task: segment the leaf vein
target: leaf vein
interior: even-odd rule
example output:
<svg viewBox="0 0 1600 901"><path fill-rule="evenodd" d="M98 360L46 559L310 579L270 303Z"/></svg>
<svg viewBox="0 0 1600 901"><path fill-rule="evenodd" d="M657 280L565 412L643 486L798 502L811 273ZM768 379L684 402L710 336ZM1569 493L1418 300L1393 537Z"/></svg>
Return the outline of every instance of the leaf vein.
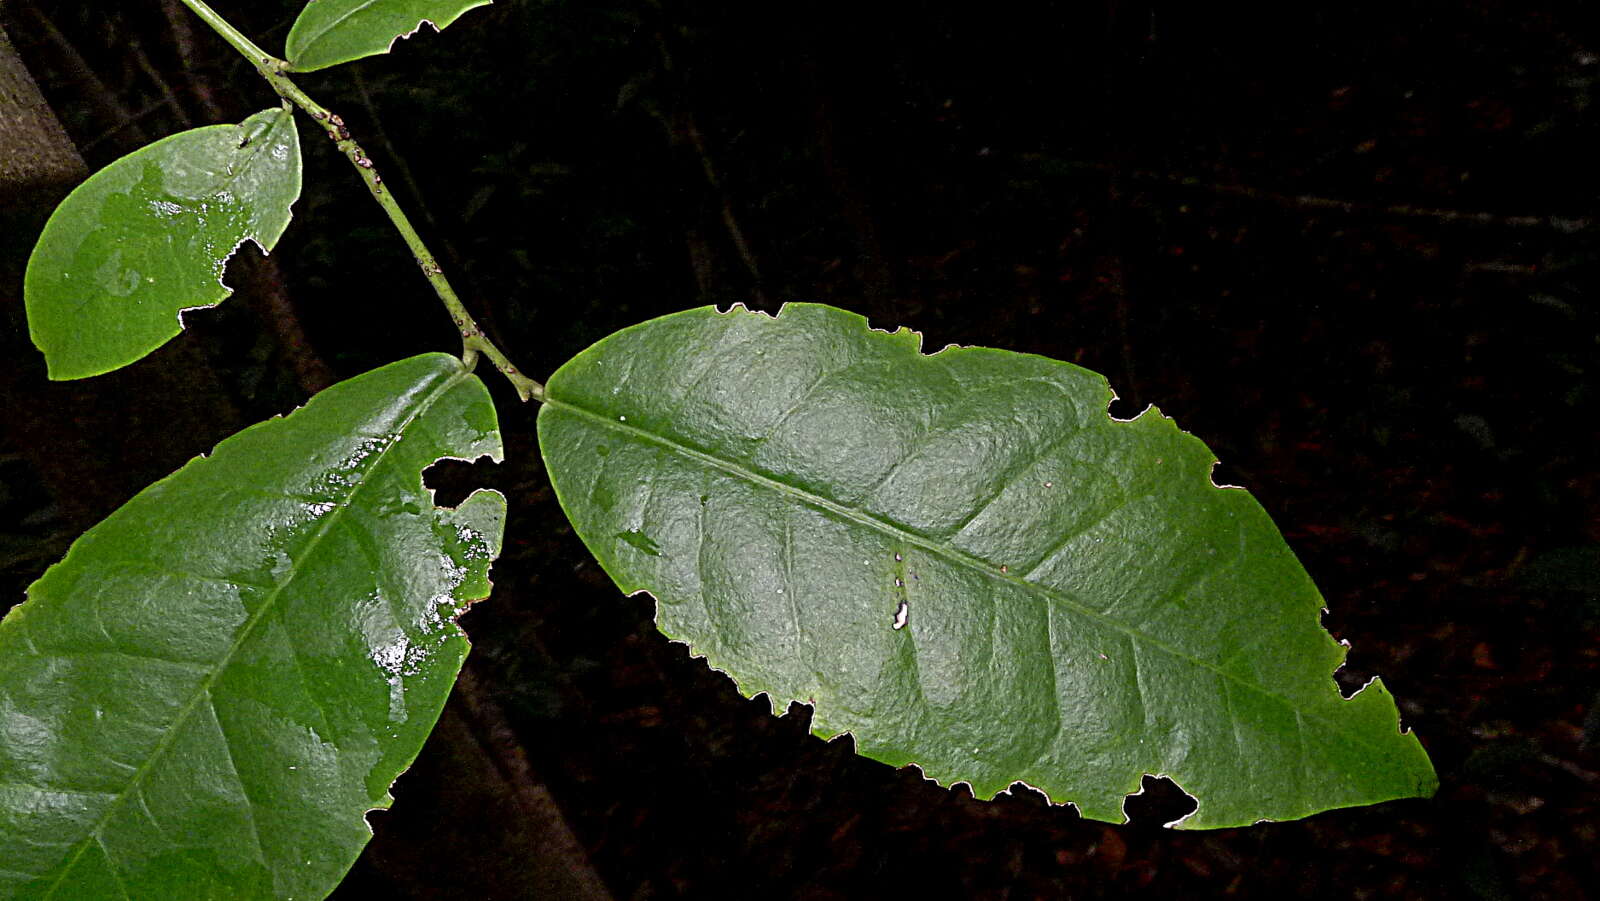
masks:
<svg viewBox="0 0 1600 901"><path fill-rule="evenodd" d="M684 388L682 394L673 401L672 407L665 420L669 422L678 421L682 409L694 398L704 381L718 370L718 365L725 360L724 354L731 351L736 352L751 344L761 341L762 336L752 337L741 333L730 327L725 327L723 332L718 336L716 349L704 356L707 361L694 375Z"/></svg>
<svg viewBox="0 0 1600 901"><path fill-rule="evenodd" d="M1135 501L1151 496L1150 492L1135 496L1123 494L1110 504L1094 512L1088 519L1069 530L1049 547L1022 572L1022 578L1029 579L1069 543L1108 520L1119 511ZM1100 611L1099 616L1105 616L1107 611Z"/></svg>
<svg viewBox="0 0 1600 901"><path fill-rule="evenodd" d="M0 782L0 790L16 789L37 794L58 794L91 797L109 797L114 796L114 792L102 792L63 788L53 788L29 783L11 782Z"/></svg>
<svg viewBox="0 0 1600 901"><path fill-rule="evenodd" d="M793 576L793 560L794 550L793 527L789 517L789 508L786 504L781 510L783 530L783 537L780 549L783 585L783 591L787 599L787 605L793 630L794 656L796 663L803 665L809 671L813 670L811 663L806 659L805 646L805 631L800 620L800 607Z"/></svg>
<svg viewBox="0 0 1600 901"><path fill-rule="evenodd" d="M1216 664L1136 631L1124 623L1104 617L1089 604L1063 589L1028 580L1017 574L1000 572L999 567L954 547L933 540L873 514L782 481L741 464L692 447L668 437L604 415L548 394L545 405L591 421L600 427L619 432L635 440L651 443L750 483L790 497L799 503L922 549L991 580L1009 583L1128 636L1132 641L1144 643L1179 661L1211 672L1300 715L1300 710L1290 698L1219 668ZM1335 733L1379 752L1385 751L1358 733ZM1339 725L1315 711L1308 716L1331 727Z"/></svg>
<svg viewBox="0 0 1600 901"><path fill-rule="evenodd" d="M329 32L360 12L374 5L378 0L367 0L361 3L327 22L325 26L315 32L303 42L301 46L302 50L309 49Z"/></svg>
<svg viewBox="0 0 1600 901"><path fill-rule="evenodd" d="M255 815L255 801L250 796L243 779L233 747L233 743L216 702L215 694L208 690L207 695L208 703L220 737L223 750L226 755L239 795L245 802L244 806L256 849L256 859L265 867L271 869L261 834L259 823Z"/></svg>
<svg viewBox="0 0 1600 901"><path fill-rule="evenodd" d="M833 376L842 370L823 369L792 405L780 414L768 429L754 442L757 446L765 444L788 420L796 412L809 401L812 395L819 387Z"/></svg>
<svg viewBox="0 0 1600 901"><path fill-rule="evenodd" d="M1153 724L1154 720L1143 683L1143 675L1139 660L1139 643L1130 637L1129 643L1131 667L1136 700L1147 728Z"/></svg>
<svg viewBox="0 0 1600 901"><path fill-rule="evenodd" d="M1245 752L1243 741L1239 728L1239 720L1234 708L1231 695L1231 689L1227 679L1219 679L1221 686L1224 707L1224 711L1229 720L1236 758L1242 770L1249 772L1248 762L1250 758Z"/></svg>
<svg viewBox="0 0 1600 901"><path fill-rule="evenodd" d="M157 762L165 756L175 742L178 733L203 700L209 699L211 690L231 663L233 657L249 640L257 627L274 607L285 586L294 580L293 576L277 585L236 634L232 643L211 674L197 686L194 695L173 720L161 742L150 752L145 761L130 777L128 783L78 845L78 850L65 860L57 876L43 896L47 900L53 897L91 844L100 842L102 833L123 802L138 788ZM422 415L442 396L470 376L464 369L443 379L423 396L399 428L402 434L411 422ZM397 441L384 447L370 458L370 462L362 471L362 478L349 488L344 499L348 503L367 483L367 476L376 469L392 448L401 443ZM327 535L338 516L336 512L327 516L306 546L307 554Z"/></svg>
<svg viewBox="0 0 1600 901"><path fill-rule="evenodd" d="M209 576L179 568L169 567L164 564L154 561L129 558L117 558L97 564L104 567L122 567L152 571L159 574L175 576L195 581L222 584L237 588L252 588L271 591L278 585L250 582L237 577Z"/></svg>
<svg viewBox="0 0 1600 901"><path fill-rule="evenodd" d="M124 878L115 865L109 848L106 847L103 836L96 836L96 843L105 859L107 869L122 898L132 900L128 892Z"/></svg>

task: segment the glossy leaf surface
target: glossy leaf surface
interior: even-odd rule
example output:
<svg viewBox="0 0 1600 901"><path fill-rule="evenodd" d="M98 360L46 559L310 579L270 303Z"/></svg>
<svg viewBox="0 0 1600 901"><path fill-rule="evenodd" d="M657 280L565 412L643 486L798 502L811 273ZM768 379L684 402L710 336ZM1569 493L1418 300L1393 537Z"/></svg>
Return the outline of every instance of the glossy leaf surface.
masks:
<svg viewBox="0 0 1600 901"><path fill-rule="evenodd" d="M1395 704L1380 682L1344 701L1331 677L1345 650L1318 625L1323 601L1264 511L1246 491L1213 486L1210 450L1151 408L1132 422L1109 419L1110 389L1101 375L1055 360L992 349L954 347L923 356L916 333L872 331L861 317L826 306L793 304L778 315L694 309L615 333L568 362L550 380L538 423L541 446L557 495L584 541L623 591L654 594L659 628L734 677L746 694L768 693L780 712L792 699L815 704L814 730L825 738L851 731L860 752L895 765L914 763L939 782L967 781L984 798L1022 780L1100 820L1122 821L1122 802L1147 773L1169 775L1200 803L1185 828L1233 826L1432 792L1437 780L1416 737L1398 730Z"/></svg>
<svg viewBox="0 0 1600 901"><path fill-rule="evenodd" d="M286 58L295 71L312 71L371 56L387 53L396 41L414 34L426 23L441 31L469 9L490 4L491 0L310 0L292 26L286 41Z"/></svg>
<svg viewBox="0 0 1600 901"><path fill-rule="evenodd" d="M77 187L52 214L30 258L25 277L26 308L33 343L44 353L51 379L74 379L100 374L131 363L163 345L182 330L181 310L215 306L232 292L221 281L227 258L247 239L270 251L286 228L301 187L300 147L291 112L277 107L253 115L238 125L207 126L173 135L116 160Z"/></svg>
<svg viewBox="0 0 1600 901"><path fill-rule="evenodd" d="M499 548L505 501L495 492L477 492L455 510L434 508L420 472L440 458L501 455L494 408L484 387L452 357L436 354L407 359L333 386L292 414L247 428L141 493L78 539L0 624L0 897L31 899L321 898L335 886L371 835L363 813L389 805L388 787L414 759L442 708L468 648L453 618L471 601L488 595L487 569Z"/></svg>

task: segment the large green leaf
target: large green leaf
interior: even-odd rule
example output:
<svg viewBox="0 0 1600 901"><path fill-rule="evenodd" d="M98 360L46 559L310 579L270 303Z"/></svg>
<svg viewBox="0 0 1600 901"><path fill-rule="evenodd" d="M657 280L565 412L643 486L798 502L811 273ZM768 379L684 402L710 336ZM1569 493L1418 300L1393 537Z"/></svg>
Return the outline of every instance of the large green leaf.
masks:
<svg viewBox="0 0 1600 901"><path fill-rule="evenodd" d="M1393 699L1378 681L1345 701L1330 676L1345 652L1318 624L1323 601L1261 507L1247 492L1211 484L1212 453L1153 408L1130 422L1108 418L1109 389L1102 376L1059 361L998 350L954 347L923 356L915 332L872 332L862 318L827 306L794 304L777 316L699 308L612 334L567 363L550 380L538 423L541 446L557 495L584 541L623 591L654 594L659 628L782 709L793 699L815 704L814 730L825 738L849 731L861 752L895 765L917 763L934 780L969 782L981 798L1022 780L1100 820L1122 821L1121 801L1147 773L1169 775L1200 803L1184 827L1220 827L1431 793L1436 777L1416 737L1399 731Z"/></svg>
<svg viewBox="0 0 1600 901"><path fill-rule="evenodd" d="M414 35L425 22L441 31L469 9L490 4L491 0L309 0L291 28L286 41L286 57L294 70L312 71L387 52L397 40Z"/></svg>
<svg viewBox="0 0 1600 901"><path fill-rule="evenodd" d="M207 126L175 134L119 159L90 177L64 200L49 219L27 266L24 293L32 340L45 355L50 379L72 379L100 374L131 363L161 346L182 330L180 311L217 305L232 292L220 281L229 255L247 239L270 251L286 228L301 187L300 147L291 111L277 107L253 115L238 125Z"/></svg>
<svg viewBox="0 0 1600 901"><path fill-rule="evenodd" d="M468 647L453 619L470 601L487 596L487 568L499 549L505 502L496 492L477 492L455 510L435 508L420 471L442 457L500 456L496 415L484 386L452 357L435 354L407 359L333 386L290 415L251 426L142 492L80 538L0 624L0 898L320 898L335 886L371 835L363 812L389 806L388 787L415 757L448 695Z"/></svg>

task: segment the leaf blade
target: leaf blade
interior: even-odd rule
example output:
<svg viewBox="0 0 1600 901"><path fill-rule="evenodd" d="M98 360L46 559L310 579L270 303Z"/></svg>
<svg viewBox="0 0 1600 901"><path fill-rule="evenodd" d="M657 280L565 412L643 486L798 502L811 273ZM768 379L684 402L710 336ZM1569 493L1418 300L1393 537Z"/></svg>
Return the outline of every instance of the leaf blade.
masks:
<svg viewBox="0 0 1600 901"><path fill-rule="evenodd" d="M470 9L489 4L493 0L310 0L295 21L287 37L285 55L293 70L304 72L322 69L371 56L388 53L398 40L412 36L426 23L441 31Z"/></svg>
<svg viewBox="0 0 1600 901"><path fill-rule="evenodd" d="M415 756L437 717L467 649L452 616L488 591L487 569L499 543L504 500L492 492L476 493L455 510L435 510L421 482L420 470L442 456L500 456L499 437L487 391L451 357L437 354L408 359L334 386L291 415L248 428L150 488L81 537L0 624L0 887L6 897L99 897L103 887L134 897L213 895L246 898L322 896L332 889L370 836L364 811L388 805L387 787Z"/></svg>
<svg viewBox="0 0 1600 901"><path fill-rule="evenodd" d="M205 126L172 135L114 161L77 187L51 215L30 257L25 276L24 291L31 338L45 356L50 379L77 379L111 371L145 356L182 331L181 311L216 306L232 292L221 280L229 256L248 239L270 252L287 226L300 191L301 164L298 137L291 111L275 108L256 113L238 125Z"/></svg>
<svg viewBox="0 0 1600 901"><path fill-rule="evenodd" d="M665 317L605 338L552 375L539 419L541 447L558 497L585 541L622 590L656 595L658 627L736 678L747 695L767 691L780 711L789 700L815 701L814 729L827 737L851 730L862 752L895 765L915 762L939 782L968 781L984 797L1019 779L1080 806L1086 816L1114 821L1144 772L1169 774L1201 801L1186 827L1244 824L1430 791L1434 776L1415 736L1398 732L1397 714L1380 683L1345 703L1329 677L1344 652L1316 623L1322 600L1258 504L1245 492L1210 485L1211 452L1157 413L1118 423L1103 412L1112 395L1102 378L1069 364L984 348L953 348L924 357L915 334L871 332L860 318L825 306L791 304L777 317L703 309ZM1173 615L1173 609L1247 590L1268 595L1270 617ZM1264 633L1294 665L1265 661L1250 645ZM657 553L639 553L641 536Z"/></svg>

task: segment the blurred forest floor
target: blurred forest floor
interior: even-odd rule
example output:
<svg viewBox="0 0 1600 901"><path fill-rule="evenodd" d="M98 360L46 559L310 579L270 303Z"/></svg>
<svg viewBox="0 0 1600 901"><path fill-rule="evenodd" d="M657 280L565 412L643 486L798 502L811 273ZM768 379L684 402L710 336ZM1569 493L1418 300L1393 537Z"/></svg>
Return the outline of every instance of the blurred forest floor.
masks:
<svg viewBox="0 0 1600 901"><path fill-rule="evenodd" d="M1327 628L1353 646L1338 681L1349 691L1380 672L1440 771L1439 796L1236 830L1184 834L1160 828L1191 803L1163 779L1129 801L1130 826L1091 823L1025 789L984 802L809 737L805 708L780 718L654 632L648 598L622 598L567 528L540 470L531 417L497 381L509 461L434 469L445 504L482 482L507 492L514 509L494 595L462 620L476 647L459 694L338 897L514 898L551 886L527 792L546 793L614 898L1116 897L1579 898L1600 883L1600 345L1596 89L1600 79L1600 25L1583 3L1348 4L1256 10L1153 4L815 4L784 9L709 0L502 0L376 58L298 81L344 117L434 244L481 323L536 378L613 329L693 305L821 300L924 332L926 349L976 343L1064 358L1109 375L1124 417L1154 402L1221 457L1217 481L1247 486L1271 513L1328 599ZM4 359L0 366L0 567L8 605L88 524L241 426L294 408L314 389L415 352L453 348L453 330L379 213L335 154L307 139L306 193L270 259L247 247L229 265L236 296L140 365L86 382L47 385L21 315L21 267L49 207L12 205L0 226ZM10 0L0 21L92 169L183 127L239 120L275 100L233 53L170 0L90 5ZM299 3L217 4L262 46L279 47Z"/></svg>

